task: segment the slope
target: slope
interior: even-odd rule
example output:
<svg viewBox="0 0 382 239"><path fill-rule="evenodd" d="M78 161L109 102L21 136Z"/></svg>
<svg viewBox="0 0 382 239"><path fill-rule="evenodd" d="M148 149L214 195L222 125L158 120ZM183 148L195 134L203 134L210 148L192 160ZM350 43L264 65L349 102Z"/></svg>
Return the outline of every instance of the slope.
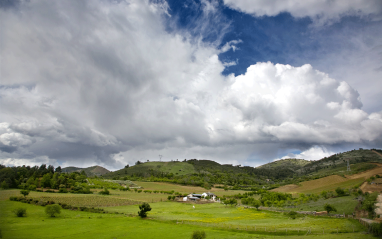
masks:
<svg viewBox="0 0 382 239"><path fill-rule="evenodd" d="M100 166L93 166L86 168L72 167L68 167L62 168L62 172L70 173L73 172L81 172L83 169L87 175L88 176L100 176L109 173L110 171L105 168L104 168Z"/></svg>

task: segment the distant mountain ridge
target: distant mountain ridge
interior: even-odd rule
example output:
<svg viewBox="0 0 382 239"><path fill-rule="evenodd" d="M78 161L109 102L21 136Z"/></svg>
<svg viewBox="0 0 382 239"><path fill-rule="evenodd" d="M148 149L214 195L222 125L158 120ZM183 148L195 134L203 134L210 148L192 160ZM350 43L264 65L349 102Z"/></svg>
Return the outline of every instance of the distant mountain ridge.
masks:
<svg viewBox="0 0 382 239"><path fill-rule="evenodd" d="M97 166L93 166L86 168L72 167L68 167L62 168L62 172L70 173L73 172L81 172L83 169L87 175L88 176L101 176L103 175L112 172L107 169L103 167L96 165Z"/></svg>

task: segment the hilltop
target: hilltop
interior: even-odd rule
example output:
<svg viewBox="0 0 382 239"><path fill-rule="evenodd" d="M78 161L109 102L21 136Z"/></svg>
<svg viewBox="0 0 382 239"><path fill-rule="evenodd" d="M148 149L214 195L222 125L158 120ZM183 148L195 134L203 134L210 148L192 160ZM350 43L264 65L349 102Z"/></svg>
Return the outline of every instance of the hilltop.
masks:
<svg viewBox="0 0 382 239"><path fill-rule="evenodd" d="M81 172L83 169L87 175L88 176L101 176L105 174L110 173L110 171L103 167L99 166L93 166L86 168L72 167L68 167L62 168L62 172L68 172L66 173L77 172Z"/></svg>
<svg viewBox="0 0 382 239"><path fill-rule="evenodd" d="M274 169L280 167L284 167L289 168L295 170L303 167L312 162L304 159L289 158L287 159L283 159L279 160L269 163L256 167L259 168L267 168Z"/></svg>

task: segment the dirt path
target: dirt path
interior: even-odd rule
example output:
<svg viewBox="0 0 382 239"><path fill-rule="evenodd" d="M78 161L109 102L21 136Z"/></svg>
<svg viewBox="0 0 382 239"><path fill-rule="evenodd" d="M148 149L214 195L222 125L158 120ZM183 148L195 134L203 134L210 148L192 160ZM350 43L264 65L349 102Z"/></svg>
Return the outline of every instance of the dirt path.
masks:
<svg viewBox="0 0 382 239"><path fill-rule="evenodd" d="M382 174L382 164L380 163L371 163L378 166L377 167L370 170L365 171L357 174L351 175L345 175L346 178L351 179L364 178L366 179L374 175L378 174Z"/></svg>
<svg viewBox="0 0 382 239"><path fill-rule="evenodd" d="M382 215L382 194L380 194L379 196L378 194L377 203L375 204L376 206L376 207L375 211L377 215Z"/></svg>
<svg viewBox="0 0 382 239"><path fill-rule="evenodd" d="M376 151L372 150L370 150L380 156L382 159L382 154Z"/></svg>

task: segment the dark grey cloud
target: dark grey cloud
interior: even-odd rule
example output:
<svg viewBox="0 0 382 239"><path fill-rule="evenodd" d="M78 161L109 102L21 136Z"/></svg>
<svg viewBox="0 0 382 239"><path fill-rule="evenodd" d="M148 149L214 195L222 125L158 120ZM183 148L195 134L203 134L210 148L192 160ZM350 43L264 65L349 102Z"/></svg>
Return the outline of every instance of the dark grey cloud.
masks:
<svg viewBox="0 0 382 239"><path fill-rule="evenodd" d="M220 35L211 43L201 41L202 37L174 28L169 32L163 21L169 21L166 3L135 0L112 3L105 1L67 1L63 2L38 0L20 3L20 12L0 10L0 21L8 27L0 29L3 40L0 50L2 56L0 98L0 162L7 164L32 164L45 163L82 166L98 164L111 169L117 169L129 163L144 159L154 160L161 153L165 159L204 158L225 162L257 165L298 150L311 160L315 155L326 155L333 152L331 146L350 143L369 145L376 145L382 133L382 112L364 112L359 92L343 80L335 80L308 64L298 67L269 63L258 63L249 67L243 76L223 76L222 72L227 65L219 60L218 54L228 49L218 49ZM208 25L216 22L219 12L213 3L204 2L205 22L198 22L194 29L206 30ZM228 48L232 48L241 41L229 42ZM220 27L224 31L229 23Z"/></svg>

